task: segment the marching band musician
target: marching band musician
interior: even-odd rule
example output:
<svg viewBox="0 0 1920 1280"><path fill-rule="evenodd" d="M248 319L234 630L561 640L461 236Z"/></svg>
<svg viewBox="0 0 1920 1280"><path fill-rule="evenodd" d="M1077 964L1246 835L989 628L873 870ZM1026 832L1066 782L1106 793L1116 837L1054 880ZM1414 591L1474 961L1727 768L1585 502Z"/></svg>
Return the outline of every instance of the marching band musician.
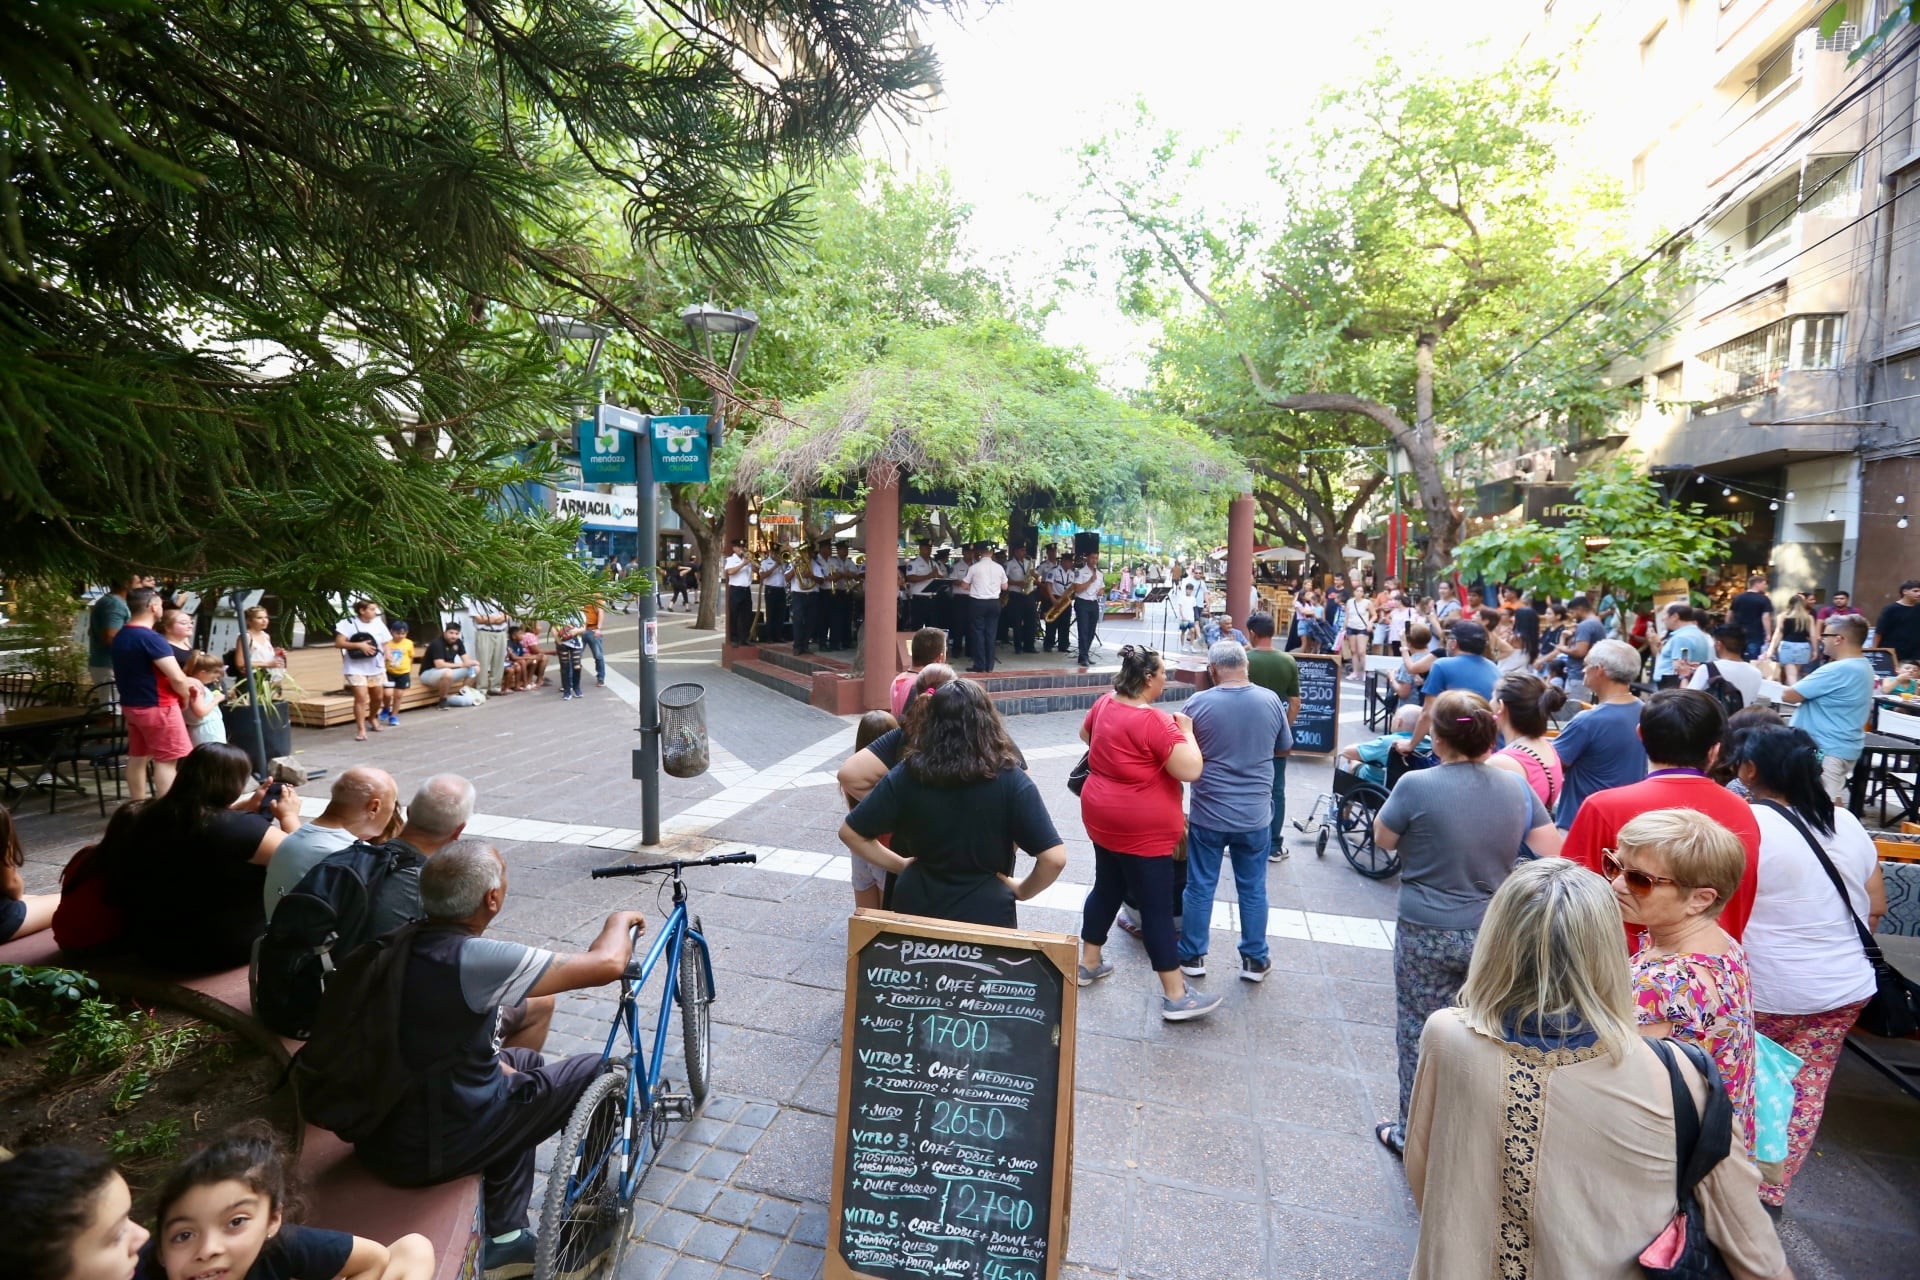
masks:
<svg viewBox="0 0 1920 1280"><path fill-rule="evenodd" d="M1015 654L1034 654L1035 633L1037 629L1037 610L1035 592L1038 579L1024 543L1015 542L1005 562L1008 596L1006 608L1011 617L1011 632Z"/></svg>
<svg viewBox="0 0 1920 1280"><path fill-rule="evenodd" d="M793 644L795 654L807 654L818 636L820 627L824 624L824 610L821 599L820 579L824 574L824 564L814 553L814 545L803 539L794 549L788 601L792 612Z"/></svg>
<svg viewBox="0 0 1920 1280"><path fill-rule="evenodd" d="M787 639L788 596L788 569L785 549L770 543L759 564L763 593L763 638L773 642Z"/></svg>
<svg viewBox="0 0 1920 1280"><path fill-rule="evenodd" d="M918 553L906 563L906 577L908 604L908 629L916 630L932 625L934 600L931 590L931 583L940 573L933 560L932 541L929 537L918 540Z"/></svg>
<svg viewBox="0 0 1920 1280"><path fill-rule="evenodd" d="M1069 586L1069 573L1059 559L1057 545L1047 543L1044 560L1038 568L1042 599L1041 607L1051 615L1054 604L1067 597ZM1068 649L1068 632L1073 620L1067 611L1063 611L1045 623L1042 651L1066 653Z"/></svg>
<svg viewBox="0 0 1920 1280"><path fill-rule="evenodd" d="M1002 593L1008 589L1008 573L990 554L990 545L983 542L978 545L977 553L965 576L966 591L970 613L972 648L971 672L985 674L993 671Z"/></svg>
<svg viewBox="0 0 1920 1280"><path fill-rule="evenodd" d="M723 567L726 583L727 638L730 644L738 646L749 643L753 618L752 586L756 570L744 540L736 539L729 543L729 551Z"/></svg>
<svg viewBox="0 0 1920 1280"><path fill-rule="evenodd" d="M1098 567L1098 553L1091 553L1083 557L1075 556L1075 570L1069 579L1074 598L1073 611L1075 618L1078 649L1078 665L1083 671L1091 665L1090 649L1100 618L1105 579Z"/></svg>

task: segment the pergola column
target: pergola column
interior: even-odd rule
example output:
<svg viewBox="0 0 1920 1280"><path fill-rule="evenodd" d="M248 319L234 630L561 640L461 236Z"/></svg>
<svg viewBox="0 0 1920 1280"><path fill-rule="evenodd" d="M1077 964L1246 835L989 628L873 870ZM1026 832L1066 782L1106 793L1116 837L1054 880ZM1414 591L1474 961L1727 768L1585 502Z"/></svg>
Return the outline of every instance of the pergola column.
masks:
<svg viewBox="0 0 1920 1280"><path fill-rule="evenodd" d="M878 462L869 471L867 500L863 522L865 545L862 708L868 711L889 709L891 681L896 673L896 644L901 491L898 467Z"/></svg>
<svg viewBox="0 0 1920 1280"><path fill-rule="evenodd" d="M1235 496L1230 505L1228 517L1227 612L1236 627L1245 628L1253 585L1253 565L1255 509L1251 492Z"/></svg>

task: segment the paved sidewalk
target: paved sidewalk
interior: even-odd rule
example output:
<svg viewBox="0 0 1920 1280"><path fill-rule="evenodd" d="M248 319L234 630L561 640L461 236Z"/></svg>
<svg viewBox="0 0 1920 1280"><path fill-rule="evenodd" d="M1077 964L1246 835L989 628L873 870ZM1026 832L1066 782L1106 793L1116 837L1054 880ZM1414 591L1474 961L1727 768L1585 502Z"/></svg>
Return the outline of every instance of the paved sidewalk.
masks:
<svg viewBox="0 0 1920 1280"><path fill-rule="evenodd" d="M1210 987L1228 998L1213 1018L1179 1026L1161 1022L1142 948L1116 932L1116 976L1081 993L1069 1277L1148 1277L1184 1280L1404 1275L1418 1226L1399 1165L1373 1142L1370 1125L1394 1108L1390 939L1396 887L1356 877L1335 852L1320 861L1303 835L1288 861L1270 867L1274 976L1257 987L1231 976L1236 934L1215 929ZM715 947L714 1094L700 1118L682 1128L643 1187L639 1238L622 1280L819 1276L823 1264L850 894L837 828L846 808L831 780L851 725L692 660L665 669L662 682L693 678L706 685L718 776L665 782L663 806L674 848L761 851L761 865L689 872L693 901ZM510 864L510 898L494 932L535 946L583 947L611 909L642 906L657 924L667 904L651 884L590 881L590 868L634 856L618 846L638 827L639 789L628 769L637 719L615 681L564 704L553 687L464 710L414 712L366 745L353 743L351 728L294 733L301 758L338 768L362 760L394 769L406 796L426 775L447 769L476 779L482 822ZM1920 1107L1847 1058L1815 1157L1796 1184L1785 1229L1798 1275L1873 1277L1906 1273L1920 1244ZM1009 720L1070 851L1064 882L1020 914L1028 926L1074 932L1092 855L1064 778L1078 752L1076 713ZM97 811L65 798L56 817L29 802L20 815L30 890L51 889L66 855L101 828ZM556 1015L550 1053L599 1052L613 1008L607 991L568 995ZM1301 759L1290 769L1289 812L1304 817L1329 770ZM691 659L713 648L678 616L663 617L664 653ZM632 621L616 617L608 651L615 673L632 672ZM664 1070L680 1079L677 1045ZM1234 919L1223 901L1215 923Z"/></svg>

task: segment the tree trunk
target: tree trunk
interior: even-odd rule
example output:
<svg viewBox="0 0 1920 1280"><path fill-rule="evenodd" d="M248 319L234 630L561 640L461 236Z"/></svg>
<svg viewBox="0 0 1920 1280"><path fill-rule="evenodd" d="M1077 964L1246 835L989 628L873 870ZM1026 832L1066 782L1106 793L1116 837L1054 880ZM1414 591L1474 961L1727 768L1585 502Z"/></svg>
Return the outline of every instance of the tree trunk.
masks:
<svg viewBox="0 0 1920 1280"><path fill-rule="evenodd" d="M1429 533L1429 540L1425 561L1430 576L1437 578L1445 574L1450 565L1460 526L1460 515L1447 492L1436 450L1437 432L1433 417L1433 354L1438 339L1435 333L1422 333L1416 343L1416 420L1413 433L1425 444L1426 467L1414 466L1414 473Z"/></svg>
<svg viewBox="0 0 1920 1280"><path fill-rule="evenodd" d="M697 486L682 484L667 485L671 506L688 531L698 551L699 563L699 600L693 630L714 630L716 623L715 599L719 592L721 558L719 545L722 535L719 521L704 514L694 496Z"/></svg>

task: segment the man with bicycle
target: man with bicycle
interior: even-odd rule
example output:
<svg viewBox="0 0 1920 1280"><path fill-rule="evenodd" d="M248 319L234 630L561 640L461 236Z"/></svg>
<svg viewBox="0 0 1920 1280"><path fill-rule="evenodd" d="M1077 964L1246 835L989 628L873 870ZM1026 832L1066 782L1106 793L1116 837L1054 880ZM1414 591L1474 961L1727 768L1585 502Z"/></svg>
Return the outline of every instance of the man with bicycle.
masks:
<svg viewBox="0 0 1920 1280"><path fill-rule="evenodd" d="M398 1186L427 1185L481 1173L486 1237L481 1264L486 1280L518 1280L534 1270L535 1237L528 1227L536 1147L565 1124L577 1101L601 1068L601 1054L582 1054L549 1063L541 1055L557 993L606 985L619 977L632 955L631 932L645 928L640 912L611 912L588 952L565 955L484 936L508 894L506 869L498 851L482 840L458 840L441 848L421 869L418 891L428 920L413 934L396 1008L369 1011L398 1041L400 1056L414 1078L374 1139L358 1142L356 1153L378 1176Z"/></svg>

